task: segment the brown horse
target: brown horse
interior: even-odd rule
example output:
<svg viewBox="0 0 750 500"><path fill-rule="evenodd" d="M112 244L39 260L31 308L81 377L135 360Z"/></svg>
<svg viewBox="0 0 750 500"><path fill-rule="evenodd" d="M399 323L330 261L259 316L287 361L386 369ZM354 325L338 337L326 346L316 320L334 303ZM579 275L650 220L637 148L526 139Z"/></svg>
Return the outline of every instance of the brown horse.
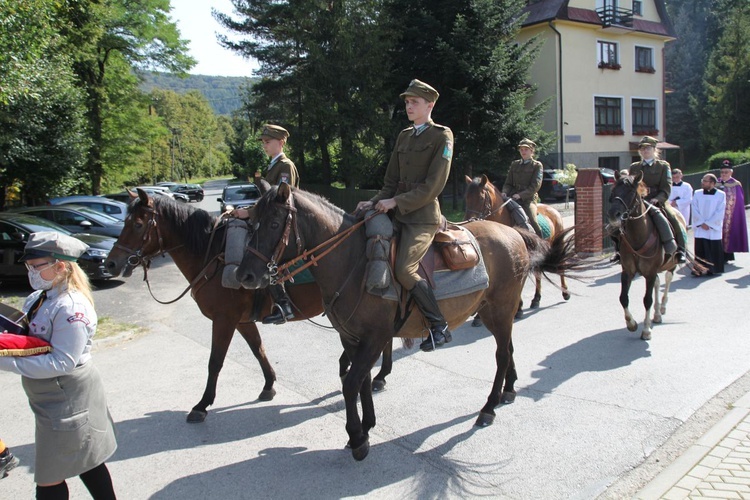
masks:
<svg viewBox="0 0 750 500"><path fill-rule="evenodd" d="M270 314L272 303L268 294L244 289L237 290L223 287L220 282L223 266L219 258L222 252L224 225L218 227L212 243L211 233L217 222L208 212L161 197L152 198L138 189L138 197L131 203L123 230L106 262L107 267L116 277L129 262L130 266L148 262L152 257L169 253L180 271L193 286L192 295L203 315L212 320L212 341L208 367L208 380L203 396L186 417L190 423L203 422L207 415L207 408L214 403L217 383L235 329L239 331L250 347L261 367L266 382L258 399L265 401L272 400L276 393L273 387L276 375L267 357L254 319ZM307 319L322 314L322 302L319 289L315 283L290 286L288 290L295 309L295 320ZM376 378L383 387L391 366L390 349L385 352L381 371ZM340 364L340 373L345 375L349 362L343 355Z"/></svg>
<svg viewBox="0 0 750 500"><path fill-rule="evenodd" d="M465 175L467 187L465 197L466 206L465 215L466 220L474 218L492 221L509 226L514 226L509 211L505 210L501 191L492 183L488 179L486 175L472 179ZM545 219L551 233L547 240L552 241L556 236L564 231L563 219L559 211L548 205L537 204L538 214ZM534 309L539 307L541 296L541 276L538 272L535 277L535 294L529 307ZM565 275L561 271L560 280L563 298L567 301L571 296L567 287Z"/></svg>
<svg viewBox="0 0 750 500"><path fill-rule="evenodd" d="M646 340L651 339L651 327L650 308L654 305L653 323L662 323L662 315L666 313L669 290L677 262L673 257L665 261L665 253L656 229L647 210L659 210L644 201L648 189L642 181L643 173L639 172L636 176L628 175L619 177L611 192L608 216L610 228L620 234L621 291L619 299L623 309L628 330L632 332L637 330L638 326L628 308L629 304L628 294L633 279L638 272L646 279L646 289L643 301L646 310L641 339ZM660 281L658 273L665 271L665 287L660 305L659 296Z"/></svg>
<svg viewBox="0 0 750 500"><path fill-rule="evenodd" d="M365 459L369 451L368 432L376 423L371 387L370 371L384 347L394 336L420 338L424 335L425 323L419 312L413 312L397 332L394 325L398 304L366 293L362 286L367 264L365 227L357 227L357 220L320 196L282 184L266 192L255 207L255 230L237 274L239 280L248 288L266 287L277 273L277 266L303 256L316 264L310 268L321 290L327 316L335 327L352 364L343 384L347 420L346 427L353 456L357 460ZM497 342L495 357L497 367L491 392L475 423L480 427L493 423L496 405L514 401L516 375L511 337L514 317L526 274L534 269L557 273L566 266L572 267L573 247L563 232L549 245L535 235L488 221L468 222L465 227L475 235L483 254L494 256L484 261L489 277L489 288L439 302L450 328L456 328L477 310ZM362 408L361 420L357 405L358 395Z"/></svg>

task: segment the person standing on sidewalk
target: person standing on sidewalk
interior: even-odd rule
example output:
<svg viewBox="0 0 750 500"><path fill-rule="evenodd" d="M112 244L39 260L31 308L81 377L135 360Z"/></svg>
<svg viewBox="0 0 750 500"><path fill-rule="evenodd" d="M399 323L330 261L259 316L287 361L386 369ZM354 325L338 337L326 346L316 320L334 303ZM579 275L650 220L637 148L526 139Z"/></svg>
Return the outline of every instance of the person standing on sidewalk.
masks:
<svg viewBox="0 0 750 500"><path fill-rule="evenodd" d="M431 118L431 113L439 96L437 90L425 83L415 79L399 97L404 100L406 113L413 125L401 131L387 167L383 188L370 200L357 204L356 213L363 213L372 209L382 212L394 211L395 229L402 233L396 256L394 272L399 283L410 292L418 308L430 324L429 337L420 344L421 351L429 352L453 339L430 285L417 274L419 263L427 252L440 225L441 213L438 197L444 188L450 172L453 150L453 134L449 128L435 123Z"/></svg>
<svg viewBox="0 0 750 500"><path fill-rule="evenodd" d="M691 227L691 204L693 196L693 189L690 184L682 180L683 174L681 170L676 168L672 170L672 184L671 193L668 200L671 206L680 212L685 220L686 228Z"/></svg>
<svg viewBox="0 0 750 500"><path fill-rule="evenodd" d="M702 179L702 189L695 191L692 203L694 225L695 249L695 255L702 260L708 270L704 273L695 269L691 272L695 276L721 274L724 270L724 256L722 244L722 231L726 202L726 195L721 191L716 189L717 178L712 174L706 174Z"/></svg>
<svg viewBox="0 0 750 500"><path fill-rule="evenodd" d="M720 177L716 187L726 194L726 208L723 227L723 234L724 262L734 261L734 252L748 252L748 236L746 219L744 193L741 182L733 177L733 168L730 160L724 160L720 169Z"/></svg>
<svg viewBox="0 0 750 500"><path fill-rule="evenodd" d="M41 338L51 344L52 352L29 357L0 357L0 370L22 374L22 383L36 421L35 439L36 453L35 469L36 499L68 499L67 479L78 475L96 500L111 500L116 498L106 462L117 448L113 423L108 409L102 380L91 359L92 340L98 326L88 278L76 262L89 246L75 238L56 232L31 233L20 260L26 263L30 285L36 290L26 300L23 309L29 320L29 335Z"/></svg>
<svg viewBox="0 0 750 500"><path fill-rule="evenodd" d="M9 471L16 467L19 463L19 460L12 454L10 450L5 444L1 438L0 441L0 479L7 477Z"/></svg>

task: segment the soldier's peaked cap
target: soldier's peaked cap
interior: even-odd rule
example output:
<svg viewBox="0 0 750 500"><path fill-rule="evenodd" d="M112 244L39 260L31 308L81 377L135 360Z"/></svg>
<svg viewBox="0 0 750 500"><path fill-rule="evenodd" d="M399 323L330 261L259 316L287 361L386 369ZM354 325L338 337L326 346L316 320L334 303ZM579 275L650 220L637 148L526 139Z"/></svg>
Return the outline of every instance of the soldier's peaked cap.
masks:
<svg viewBox="0 0 750 500"><path fill-rule="evenodd" d="M421 97L430 102L436 102L440 94L431 86L419 80L415 79L410 82L408 87L404 92L400 94L400 98L403 99L408 96L417 97Z"/></svg>
<svg viewBox="0 0 750 500"><path fill-rule="evenodd" d="M268 124L264 126L264 127L260 135L260 139L266 137L271 139L286 140L290 135L288 131L281 126Z"/></svg>

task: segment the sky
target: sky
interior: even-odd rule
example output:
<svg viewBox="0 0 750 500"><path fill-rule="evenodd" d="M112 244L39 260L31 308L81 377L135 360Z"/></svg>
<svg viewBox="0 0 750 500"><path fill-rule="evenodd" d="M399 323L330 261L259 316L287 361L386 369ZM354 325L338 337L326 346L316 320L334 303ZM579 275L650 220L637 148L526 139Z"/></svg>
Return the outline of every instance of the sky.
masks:
<svg viewBox="0 0 750 500"><path fill-rule="evenodd" d="M211 7L225 14L234 15L233 8L230 0L211 0L207 2L200 0L171 0L172 10L170 14L172 18L176 23L182 39L189 40L190 55L197 60L197 65L188 73L215 76L252 76L253 69L258 67L257 62L246 60L234 52L220 46L216 39L216 32L229 34L211 15Z"/></svg>

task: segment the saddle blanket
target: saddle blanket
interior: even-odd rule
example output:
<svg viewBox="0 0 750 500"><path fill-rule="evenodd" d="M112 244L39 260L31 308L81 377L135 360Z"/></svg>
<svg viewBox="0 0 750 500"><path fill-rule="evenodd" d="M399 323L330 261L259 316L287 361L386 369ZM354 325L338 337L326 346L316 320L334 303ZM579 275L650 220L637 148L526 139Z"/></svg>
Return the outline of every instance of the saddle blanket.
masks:
<svg viewBox="0 0 750 500"><path fill-rule="evenodd" d="M541 237L546 240L550 238L552 234L551 224L549 219L543 215L537 213L537 222L540 227L541 231Z"/></svg>

